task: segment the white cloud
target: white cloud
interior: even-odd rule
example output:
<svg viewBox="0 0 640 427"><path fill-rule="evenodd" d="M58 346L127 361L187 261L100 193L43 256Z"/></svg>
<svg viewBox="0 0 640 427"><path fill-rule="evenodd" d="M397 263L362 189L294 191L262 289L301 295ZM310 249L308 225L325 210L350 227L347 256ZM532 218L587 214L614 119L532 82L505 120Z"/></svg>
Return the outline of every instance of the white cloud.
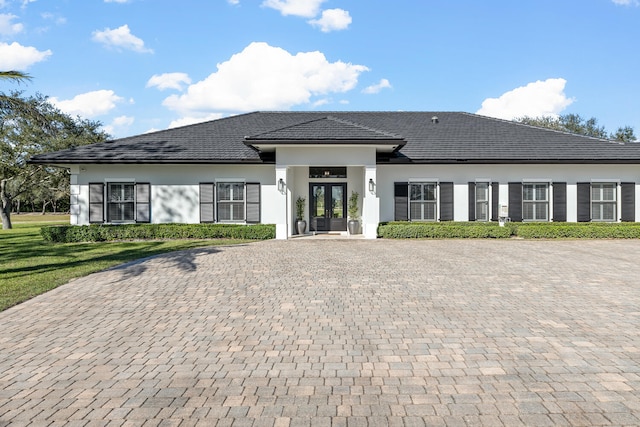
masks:
<svg viewBox="0 0 640 427"><path fill-rule="evenodd" d="M61 25L66 24L67 21L65 17L63 16L47 12L45 12L41 14L42 18L53 22L57 25Z"/></svg>
<svg viewBox="0 0 640 427"><path fill-rule="evenodd" d="M145 48L143 40L131 34L130 28L126 24L118 28L114 29L107 28L103 31L94 31L92 39L97 42L101 43L108 47L112 47L118 49L124 49L142 53L153 53L152 49Z"/></svg>
<svg viewBox="0 0 640 427"><path fill-rule="evenodd" d="M8 36L17 34L23 31L24 27L22 23L13 23L12 21L18 17L12 14L0 14L0 35L8 35Z"/></svg>
<svg viewBox="0 0 640 427"><path fill-rule="evenodd" d="M191 80L189 76L185 73L179 73L171 73L157 74L152 76L147 83L145 87L156 87L160 90L171 89L182 90L184 84L190 84Z"/></svg>
<svg viewBox="0 0 640 427"><path fill-rule="evenodd" d="M217 65L217 71L201 81L189 86L186 93L182 95L173 95L165 99L163 105L173 110L185 113L219 111L239 111L287 109L293 106L312 102L313 96L347 92L356 86L360 74L369 69L365 66L346 63L341 61L329 62L322 52L303 52L293 55L283 49L271 46L265 43L253 42L241 52L235 54L227 61Z"/></svg>
<svg viewBox="0 0 640 427"><path fill-rule="evenodd" d="M207 115L184 117L173 121L169 124L168 128L172 128L190 125L218 119L222 118L225 115L221 113L212 113Z"/></svg>
<svg viewBox="0 0 640 427"><path fill-rule="evenodd" d="M329 9L322 12L321 18L308 21L311 25L319 27L322 32L328 32L347 29L351 23L352 19L348 11L341 9Z"/></svg>
<svg viewBox="0 0 640 427"><path fill-rule="evenodd" d="M292 15L302 17L311 18L317 16L321 5L326 0L263 0L262 6L268 7L279 11L283 16Z"/></svg>
<svg viewBox="0 0 640 427"><path fill-rule="evenodd" d="M482 102L482 107L477 112L477 114L504 119L510 120L514 118L526 116L532 117L547 116L551 116L555 117L574 101L573 97L568 99L564 92L566 80L561 78L556 78L533 82L505 93L498 98L489 98Z"/></svg>
<svg viewBox="0 0 640 427"><path fill-rule="evenodd" d="M619 5L629 6L633 5L637 6L640 5L640 2L637 0L612 0L613 3Z"/></svg>
<svg viewBox="0 0 640 427"><path fill-rule="evenodd" d="M240 4L240 0L227 0L228 3L232 5L236 5Z"/></svg>
<svg viewBox="0 0 640 427"><path fill-rule="evenodd" d="M117 117L112 120L111 124L107 125L103 127L105 131L111 135L116 135L125 131L135 122L135 118L133 117L123 115Z"/></svg>
<svg viewBox="0 0 640 427"><path fill-rule="evenodd" d="M0 69L7 70L25 70L34 64L45 60L52 55L52 50L40 51L33 47L29 46L23 46L15 42L11 44L0 42Z"/></svg>
<svg viewBox="0 0 640 427"><path fill-rule="evenodd" d="M366 87L362 92L366 94L377 94L383 89L392 87L388 79L381 79L379 83Z"/></svg>
<svg viewBox="0 0 640 427"><path fill-rule="evenodd" d="M130 0L104 0L105 3L120 3L122 4L130 2Z"/></svg>
<svg viewBox="0 0 640 427"><path fill-rule="evenodd" d="M98 90L77 95L73 98L68 100L60 100L54 97L50 98L51 103L64 112L73 116L78 115L87 118L93 118L108 113L115 108L117 103L122 102L124 99L116 95L114 91L110 90Z"/></svg>

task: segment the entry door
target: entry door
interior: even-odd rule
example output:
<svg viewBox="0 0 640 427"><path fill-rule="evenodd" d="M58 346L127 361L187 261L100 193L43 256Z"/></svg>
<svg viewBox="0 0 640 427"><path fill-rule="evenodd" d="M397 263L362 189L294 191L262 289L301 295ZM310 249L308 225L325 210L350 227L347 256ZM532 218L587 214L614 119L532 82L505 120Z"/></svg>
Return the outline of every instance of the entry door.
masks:
<svg viewBox="0 0 640 427"><path fill-rule="evenodd" d="M346 183L326 183L320 184L312 183L310 186L310 223L310 231L345 231L347 227L346 208Z"/></svg>

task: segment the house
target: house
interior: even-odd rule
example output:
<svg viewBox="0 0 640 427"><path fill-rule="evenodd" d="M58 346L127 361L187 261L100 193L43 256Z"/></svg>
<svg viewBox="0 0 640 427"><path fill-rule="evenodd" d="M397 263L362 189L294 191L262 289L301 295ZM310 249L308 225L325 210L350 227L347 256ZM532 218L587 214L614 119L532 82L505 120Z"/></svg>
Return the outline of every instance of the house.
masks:
<svg viewBox="0 0 640 427"><path fill-rule="evenodd" d="M582 222L587 221L636 221L640 216L640 144L616 142L575 135L462 112L257 112L35 156L31 162L69 167L71 183L71 224L135 222L170 223L276 223L276 238L285 240L295 234L295 202L298 197L306 198L305 218L312 232L346 232L346 203L351 192L358 192L362 232L366 238L375 238L380 221L498 221L502 216L514 221Z"/></svg>

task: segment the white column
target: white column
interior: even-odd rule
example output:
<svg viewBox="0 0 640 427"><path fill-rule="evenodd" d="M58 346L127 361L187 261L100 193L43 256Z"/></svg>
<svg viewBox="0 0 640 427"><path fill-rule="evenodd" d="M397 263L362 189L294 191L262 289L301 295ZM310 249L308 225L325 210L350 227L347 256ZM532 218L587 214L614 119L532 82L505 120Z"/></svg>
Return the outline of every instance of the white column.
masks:
<svg viewBox="0 0 640 427"><path fill-rule="evenodd" d="M276 194L274 202L276 215L276 239L287 240L289 233L288 208L288 192L289 194L287 178L288 179L286 166L276 166L275 182L276 190Z"/></svg>
<svg viewBox="0 0 640 427"><path fill-rule="evenodd" d="M377 239L377 230L379 223L380 212L379 203L379 199L377 196L377 170L375 165L370 166L365 166L364 187L364 192L362 212L362 230L366 239ZM370 180L373 180L373 191L370 191Z"/></svg>

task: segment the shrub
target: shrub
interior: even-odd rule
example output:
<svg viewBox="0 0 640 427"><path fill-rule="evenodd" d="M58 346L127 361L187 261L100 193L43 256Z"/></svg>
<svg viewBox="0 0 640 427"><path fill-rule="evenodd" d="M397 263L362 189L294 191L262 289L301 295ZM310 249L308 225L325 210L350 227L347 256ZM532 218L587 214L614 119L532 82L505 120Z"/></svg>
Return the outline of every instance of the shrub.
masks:
<svg viewBox="0 0 640 427"><path fill-rule="evenodd" d="M565 238L570 239L589 238L593 239L602 238L640 238L640 223L508 223L502 228L496 223L458 222L436 222L432 223L410 222L390 222L381 224L378 229L378 235L383 238L394 238L398 239L415 238L432 238L436 239L455 238L501 238L518 237L528 239L550 239Z"/></svg>
<svg viewBox="0 0 640 427"><path fill-rule="evenodd" d="M582 238L640 238L640 223L522 223L517 225L517 231L514 233L519 237L530 239L541 238L545 239L558 238L569 238L573 239Z"/></svg>
<svg viewBox="0 0 640 427"><path fill-rule="evenodd" d="M381 224L378 229L378 235L383 238L432 238L436 239L453 238L507 238L512 235L512 231L511 227L501 227L496 223L464 222L391 222Z"/></svg>
<svg viewBox="0 0 640 427"><path fill-rule="evenodd" d="M233 224L121 224L121 225L51 226L41 227L41 235L46 242L61 243L96 242L130 240L177 239L231 239L254 240L265 240L275 238L275 226L268 224L245 225Z"/></svg>

